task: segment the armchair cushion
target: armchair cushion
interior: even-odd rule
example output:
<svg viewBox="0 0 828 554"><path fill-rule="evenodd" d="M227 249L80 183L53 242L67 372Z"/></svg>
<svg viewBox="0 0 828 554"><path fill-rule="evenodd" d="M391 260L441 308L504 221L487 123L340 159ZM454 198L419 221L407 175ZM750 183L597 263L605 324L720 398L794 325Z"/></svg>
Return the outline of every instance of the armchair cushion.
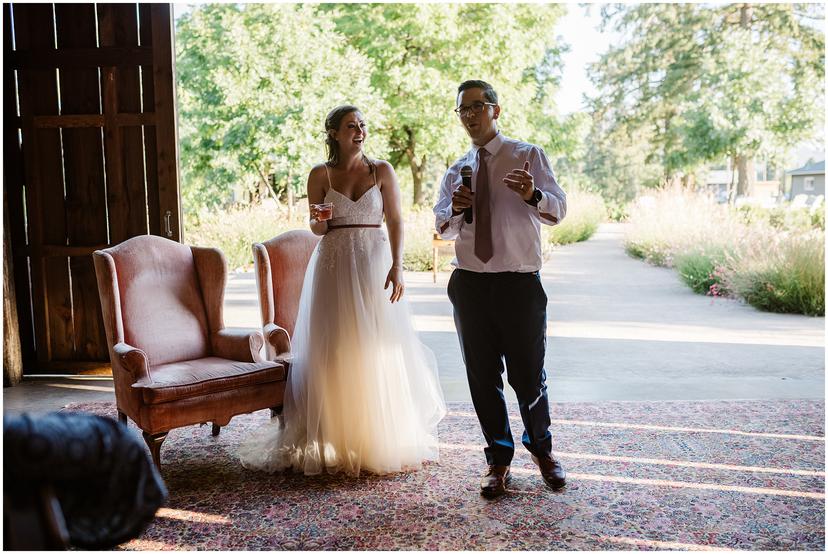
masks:
<svg viewBox="0 0 828 554"><path fill-rule="evenodd" d="M285 365L275 362L241 362L215 357L207 357L156 366L152 367L152 380L144 379L138 381L131 387L141 391L145 404L158 404L211 394L285 379Z"/></svg>

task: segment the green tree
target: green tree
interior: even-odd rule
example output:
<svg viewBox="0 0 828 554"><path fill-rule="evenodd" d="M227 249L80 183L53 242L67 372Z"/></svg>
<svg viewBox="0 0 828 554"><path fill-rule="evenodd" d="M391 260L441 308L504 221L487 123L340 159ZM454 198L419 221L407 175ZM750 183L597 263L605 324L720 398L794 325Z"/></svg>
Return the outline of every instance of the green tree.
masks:
<svg viewBox="0 0 828 554"><path fill-rule="evenodd" d="M739 169L738 194L748 191L752 170L748 162L755 156L777 157L797 142L811 137L821 125L824 106L824 35L815 23L824 20L824 7L814 4L735 4L716 6L693 4L646 4L631 6L608 6L603 11L605 25L613 23L626 40L609 50L590 70L600 95L595 99L596 113L607 119L600 128L646 140L647 162L661 166L663 183L693 172L700 164L729 157Z"/></svg>
<svg viewBox="0 0 828 554"><path fill-rule="evenodd" d="M654 188L663 182L663 168L651 153L649 145L655 142L651 128L622 125L610 125L606 116L600 111L593 111L590 118L588 133L584 139L581 169L584 175L581 179L587 184L581 188L601 193L603 197L614 205L623 206L635 198L642 188Z"/></svg>
<svg viewBox="0 0 828 554"><path fill-rule="evenodd" d="M383 132L388 138L390 161L396 166L404 164L410 168L413 184L413 204L421 204L427 200L426 180L428 175L439 176L451 162L467 148L468 140L453 113L457 85L465 79L481 78L493 84L505 106L500 126L505 133L536 142L555 153L573 145L564 136L569 129L557 119L552 101L557 83L561 49L553 33L555 23L563 12L560 5L448 4L348 4L325 6L336 22L336 28L356 48L368 57L372 85L381 95L387 108Z"/></svg>
<svg viewBox="0 0 828 554"><path fill-rule="evenodd" d="M822 127L824 108L824 33L807 22L824 19L823 5L761 4L742 3L726 6L716 11L720 31L717 42L712 45L715 64L707 67L702 82L691 97L692 108L688 111L682 132L684 149L696 157L709 160L725 156L731 158L739 171L735 195L748 194L755 174L752 164L753 157L780 158L797 143L812 136Z"/></svg>
<svg viewBox="0 0 828 554"><path fill-rule="evenodd" d="M331 22L319 17L316 8L309 5L219 4L199 6L178 21L176 46L181 136L181 162L184 203L188 211L220 204L234 186L241 186L256 196L268 194L269 176L274 176L277 191L292 206L294 194L303 190L305 176L312 165L324 159L324 118L329 110L338 104L353 103L364 107L369 120L382 122L383 100L373 93L366 70L369 61L350 46L335 30Z"/></svg>

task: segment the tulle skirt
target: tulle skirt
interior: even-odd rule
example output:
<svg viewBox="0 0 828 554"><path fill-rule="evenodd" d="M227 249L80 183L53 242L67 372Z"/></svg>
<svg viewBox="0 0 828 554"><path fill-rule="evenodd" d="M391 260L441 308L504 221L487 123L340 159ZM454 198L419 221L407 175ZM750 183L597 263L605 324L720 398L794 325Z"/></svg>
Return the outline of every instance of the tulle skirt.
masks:
<svg viewBox="0 0 828 554"><path fill-rule="evenodd" d="M238 453L242 463L247 468L273 472L291 468L309 475L342 471L355 476L362 471L382 474L420 468L422 462L438 460L437 425L446 412L433 353L420 343L411 323L407 301L390 304L391 289L383 289L391 261L388 240L383 229L353 228L330 231L320 242L312 256L305 277L291 350L294 354L287 385L283 413L245 439Z"/></svg>

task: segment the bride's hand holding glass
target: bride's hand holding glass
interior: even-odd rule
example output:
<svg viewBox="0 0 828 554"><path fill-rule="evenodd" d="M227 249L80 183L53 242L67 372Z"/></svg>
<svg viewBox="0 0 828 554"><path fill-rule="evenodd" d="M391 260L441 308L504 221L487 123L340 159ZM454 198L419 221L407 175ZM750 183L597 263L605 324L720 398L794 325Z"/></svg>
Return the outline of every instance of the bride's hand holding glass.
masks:
<svg viewBox="0 0 828 554"><path fill-rule="evenodd" d="M390 298L391 303L397 302L403 297L404 291L403 271L401 266L396 265L392 265L387 276L384 288L386 291L392 284L392 292Z"/></svg>
<svg viewBox="0 0 828 554"><path fill-rule="evenodd" d="M321 204L310 204L310 219L318 222L330 220L332 217L333 203L323 203Z"/></svg>

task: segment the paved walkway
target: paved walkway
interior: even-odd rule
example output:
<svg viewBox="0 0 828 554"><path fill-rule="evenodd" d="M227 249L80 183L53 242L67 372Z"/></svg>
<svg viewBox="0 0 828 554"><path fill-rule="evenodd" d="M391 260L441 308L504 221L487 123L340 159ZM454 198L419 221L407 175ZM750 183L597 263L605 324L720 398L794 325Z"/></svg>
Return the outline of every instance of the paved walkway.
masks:
<svg viewBox="0 0 828 554"><path fill-rule="evenodd" d="M591 240L557 249L543 269L542 278L548 297L548 342L546 364L550 397L555 401L824 398L824 318L765 313L734 300L714 299L692 293L672 270L654 267L628 256L622 248L623 224L604 224ZM470 400L464 368L446 290L449 273L442 273L433 285L431 273L406 273L407 293L414 321L424 343L436 353L446 400ZM253 273L230 276L226 301L227 325L254 325L259 318Z"/></svg>

